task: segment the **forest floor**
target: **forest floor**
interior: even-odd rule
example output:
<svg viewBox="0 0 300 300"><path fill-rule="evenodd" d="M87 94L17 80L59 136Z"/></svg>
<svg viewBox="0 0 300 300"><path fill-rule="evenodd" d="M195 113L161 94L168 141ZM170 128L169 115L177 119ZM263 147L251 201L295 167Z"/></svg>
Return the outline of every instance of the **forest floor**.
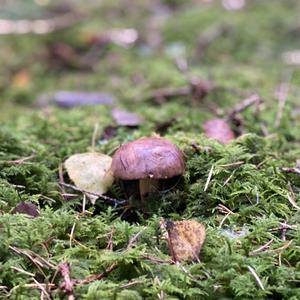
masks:
<svg viewBox="0 0 300 300"><path fill-rule="evenodd" d="M105 1L70 1L76 22L67 28L46 34L16 34L0 35L0 286L0 298L11 299L105 299L300 299L300 168L296 160L300 158L300 68L300 33L299 0L250 0L238 9L232 9L245 1L158 0ZM126 207L99 199L94 206L88 200L83 212L83 194L58 184L63 180L71 184L62 163L73 154L95 150L111 156L121 144L157 133L176 144L185 153L186 169L181 187L154 196L150 214L143 214L132 198ZM206 226L206 239L198 262L173 263L160 226L162 220L197 220ZM43 6L47 1L26 1L0 9L0 18L19 19L52 19L70 10L70 5ZM78 106L68 109L59 106L58 97L64 103L75 95L59 94L60 91L104 92L113 105ZM228 122L236 137L231 143L222 144L205 136L203 122L220 117ZM138 114L144 121L135 128L117 125L111 114L112 106ZM14 210L20 201L30 201L38 207L40 216L31 218L25 214L15 214ZM116 180L106 195L114 199L127 198ZM63 270L64 266L72 279L68 282Z"/></svg>

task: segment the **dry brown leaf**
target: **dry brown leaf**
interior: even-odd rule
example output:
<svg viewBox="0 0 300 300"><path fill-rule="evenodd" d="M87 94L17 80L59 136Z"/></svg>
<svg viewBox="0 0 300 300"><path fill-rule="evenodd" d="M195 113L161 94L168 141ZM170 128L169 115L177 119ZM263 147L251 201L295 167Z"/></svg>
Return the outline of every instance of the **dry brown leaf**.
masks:
<svg viewBox="0 0 300 300"><path fill-rule="evenodd" d="M199 261L199 254L205 239L205 229L204 225L196 221L192 220L185 220L181 221L166 221L164 225L165 225L168 235L168 240L169 250L172 257L174 261L180 261L195 260Z"/></svg>
<svg viewBox="0 0 300 300"><path fill-rule="evenodd" d="M234 133L230 127L227 122L221 119L213 119L204 123L203 127L206 135L209 138L211 138L225 144L228 143L235 138Z"/></svg>
<svg viewBox="0 0 300 300"><path fill-rule="evenodd" d="M87 153L75 154L68 158L65 162L65 166L68 174L70 178L78 188L90 192L100 194L104 194L109 188L112 184L114 179L112 174L110 170L111 162L112 161L111 157L100 153L93 152ZM87 195L93 204L94 204L97 198L98 197L87 193Z"/></svg>

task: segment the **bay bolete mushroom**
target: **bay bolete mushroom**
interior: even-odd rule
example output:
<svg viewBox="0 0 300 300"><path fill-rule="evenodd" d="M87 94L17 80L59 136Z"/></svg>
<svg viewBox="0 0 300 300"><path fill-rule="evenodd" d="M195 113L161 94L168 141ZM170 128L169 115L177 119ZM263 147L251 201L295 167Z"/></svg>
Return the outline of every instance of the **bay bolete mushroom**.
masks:
<svg viewBox="0 0 300 300"><path fill-rule="evenodd" d="M156 137L145 137L123 145L117 150L113 157L111 169L115 177L125 181L131 181L138 180L139 186L139 193L142 200L144 199L147 194L159 190L161 180L169 179L183 174L185 167L185 165L182 152L172 143L164 138Z"/></svg>

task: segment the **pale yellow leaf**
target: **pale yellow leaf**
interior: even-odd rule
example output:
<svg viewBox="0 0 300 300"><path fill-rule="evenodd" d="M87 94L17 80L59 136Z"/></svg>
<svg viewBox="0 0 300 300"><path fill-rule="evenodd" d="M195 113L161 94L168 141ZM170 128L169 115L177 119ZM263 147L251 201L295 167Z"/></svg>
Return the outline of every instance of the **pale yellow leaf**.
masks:
<svg viewBox="0 0 300 300"><path fill-rule="evenodd" d="M88 153L75 154L68 158L65 162L65 167L70 178L78 188L90 192L100 194L104 194L109 189L113 182L113 176L110 170L111 163L112 159L111 157L100 153L92 152L86 152ZM97 196L86 194L94 205Z"/></svg>

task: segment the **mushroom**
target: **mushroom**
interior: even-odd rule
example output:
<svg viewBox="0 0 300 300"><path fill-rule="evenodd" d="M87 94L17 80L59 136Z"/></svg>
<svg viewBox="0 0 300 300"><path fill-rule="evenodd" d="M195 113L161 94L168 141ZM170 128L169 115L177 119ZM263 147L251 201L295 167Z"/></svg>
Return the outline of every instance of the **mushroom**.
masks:
<svg viewBox="0 0 300 300"><path fill-rule="evenodd" d="M142 202L148 194L159 190L161 180L172 178L183 174L185 167L185 165L182 152L176 146L166 139L158 137L145 137L123 145L119 148L113 156L112 161L111 169L115 177L125 181L129 181L138 180L139 186L139 192Z"/></svg>

